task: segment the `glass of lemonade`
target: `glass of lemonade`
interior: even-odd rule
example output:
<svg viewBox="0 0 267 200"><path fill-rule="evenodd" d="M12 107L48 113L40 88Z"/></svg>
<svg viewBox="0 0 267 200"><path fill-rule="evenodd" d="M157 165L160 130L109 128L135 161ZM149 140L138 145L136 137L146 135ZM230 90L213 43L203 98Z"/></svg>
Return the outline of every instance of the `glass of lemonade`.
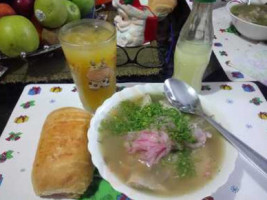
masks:
<svg viewBox="0 0 267 200"><path fill-rule="evenodd" d="M72 22L62 27L59 33L59 39L68 64L79 94L80 99L85 109L93 113L103 102L106 99L114 93L116 88L116 79L115 75L116 63L116 31L113 25L105 21L93 19L84 19Z"/></svg>

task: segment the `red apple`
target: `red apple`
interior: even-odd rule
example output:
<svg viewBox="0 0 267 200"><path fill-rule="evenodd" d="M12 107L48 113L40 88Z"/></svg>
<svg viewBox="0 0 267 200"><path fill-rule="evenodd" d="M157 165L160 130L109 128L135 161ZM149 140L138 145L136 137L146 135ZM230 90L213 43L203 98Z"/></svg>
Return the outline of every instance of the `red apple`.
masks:
<svg viewBox="0 0 267 200"><path fill-rule="evenodd" d="M0 3L0 18L4 16L13 15L17 14L16 13L12 7L8 4L4 3Z"/></svg>
<svg viewBox="0 0 267 200"><path fill-rule="evenodd" d="M28 17L32 16L33 10L34 0L14 0L13 4L12 5L16 12L21 15Z"/></svg>
<svg viewBox="0 0 267 200"><path fill-rule="evenodd" d="M35 27L38 33L41 44L42 42L42 34L43 28L36 18L34 14L33 16L32 14L31 21Z"/></svg>

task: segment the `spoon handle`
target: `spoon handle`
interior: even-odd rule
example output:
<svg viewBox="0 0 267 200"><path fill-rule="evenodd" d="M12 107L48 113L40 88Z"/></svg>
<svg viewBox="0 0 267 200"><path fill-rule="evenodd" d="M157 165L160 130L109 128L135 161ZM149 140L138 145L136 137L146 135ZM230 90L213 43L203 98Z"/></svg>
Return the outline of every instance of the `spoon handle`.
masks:
<svg viewBox="0 0 267 200"><path fill-rule="evenodd" d="M211 118L207 116L204 113L203 117L220 132L236 149L245 157L249 160L251 164L261 171L261 172L267 176L267 159L262 156L254 150L244 143L231 133Z"/></svg>

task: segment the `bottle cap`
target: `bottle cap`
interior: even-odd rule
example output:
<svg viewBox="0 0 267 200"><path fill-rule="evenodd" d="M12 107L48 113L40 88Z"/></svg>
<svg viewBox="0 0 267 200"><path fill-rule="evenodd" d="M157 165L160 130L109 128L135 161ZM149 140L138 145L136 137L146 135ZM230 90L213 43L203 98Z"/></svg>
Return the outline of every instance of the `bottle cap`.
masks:
<svg viewBox="0 0 267 200"><path fill-rule="evenodd" d="M217 1L215 0L194 0L195 2L204 3L212 3Z"/></svg>

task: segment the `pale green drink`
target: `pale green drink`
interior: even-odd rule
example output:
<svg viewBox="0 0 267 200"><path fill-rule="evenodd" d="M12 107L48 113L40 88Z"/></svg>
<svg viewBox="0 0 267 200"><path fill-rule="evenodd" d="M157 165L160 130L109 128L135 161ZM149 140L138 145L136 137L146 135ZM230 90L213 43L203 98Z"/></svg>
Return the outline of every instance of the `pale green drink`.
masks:
<svg viewBox="0 0 267 200"><path fill-rule="evenodd" d="M206 44L200 44L188 41L184 41L180 43L179 42L179 47L176 46L176 48L174 58L174 72L173 77L181 80L184 81L190 85L198 92L200 92L201 88L202 77L209 62L211 51L210 45Z"/></svg>

